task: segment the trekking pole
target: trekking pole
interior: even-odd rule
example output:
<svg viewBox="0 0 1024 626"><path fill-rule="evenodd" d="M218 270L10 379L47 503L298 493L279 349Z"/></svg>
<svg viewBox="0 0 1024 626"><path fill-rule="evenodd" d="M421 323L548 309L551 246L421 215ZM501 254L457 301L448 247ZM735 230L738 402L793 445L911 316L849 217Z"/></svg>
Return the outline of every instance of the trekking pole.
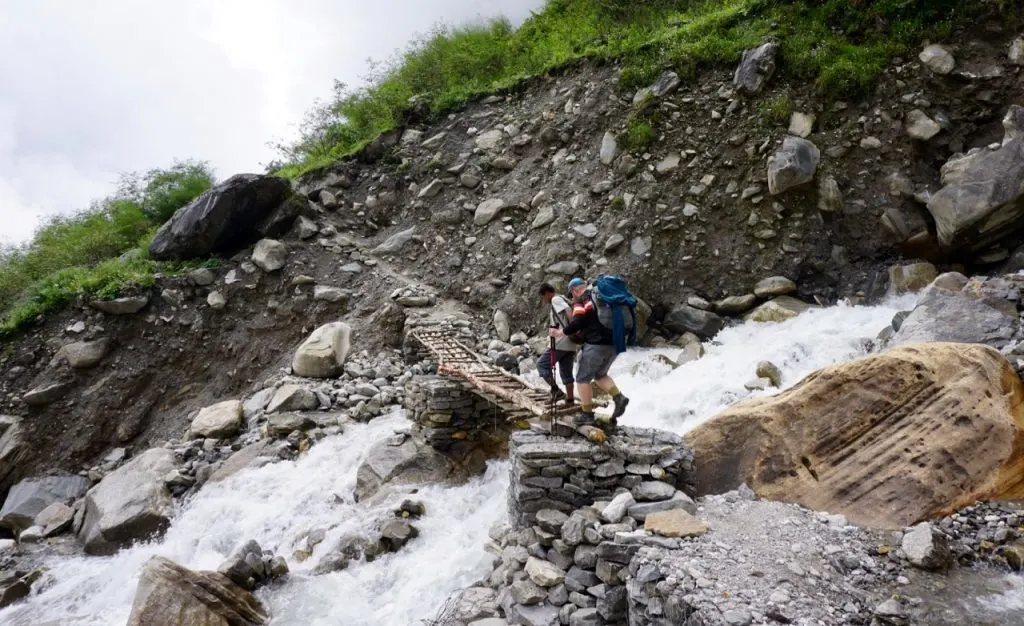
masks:
<svg viewBox="0 0 1024 626"><path fill-rule="evenodd" d="M557 361L555 353L556 339L553 337L549 337L549 362L551 369L552 382L557 386L556 377L556 371L555 370ZM550 395L550 411L549 434L553 431L553 425L556 418L555 415L555 394L553 391Z"/></svg>

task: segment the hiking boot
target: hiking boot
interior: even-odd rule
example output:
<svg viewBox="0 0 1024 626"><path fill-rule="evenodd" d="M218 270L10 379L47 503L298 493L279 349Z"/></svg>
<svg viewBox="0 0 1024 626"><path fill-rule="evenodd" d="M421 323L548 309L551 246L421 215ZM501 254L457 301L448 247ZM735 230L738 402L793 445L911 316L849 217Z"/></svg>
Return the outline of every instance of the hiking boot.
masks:
<svg viewBox="0 0 1024 626"><path fill-rule="evenodd" d="M593 412L582 412L573 416L572 420L573 426L582 426L586 425L593 426L596 422L595 416Z"/></svg>
<svg viewBox="0 0 1024 626"><path fill-rule="evenodd" d="M614 409L612 414L612 418L618 418L624 413L630 400L621 393L613 398L614 404Z"/></svg>
<svg viewBox="0 0 1024 626"><path fill-rule="evenodd" d="M595 425L603 430L608 434L614 434L617 430L618 427L617 418L613 417L607 417L598 419Z"/></svg>
<svg viewBox="0 0 1024 626"><path fill-rule="evenodd" d="M558 402L566 397L565 393L560 389L555 387L550 390L551 398L551 402Z"/></svg>

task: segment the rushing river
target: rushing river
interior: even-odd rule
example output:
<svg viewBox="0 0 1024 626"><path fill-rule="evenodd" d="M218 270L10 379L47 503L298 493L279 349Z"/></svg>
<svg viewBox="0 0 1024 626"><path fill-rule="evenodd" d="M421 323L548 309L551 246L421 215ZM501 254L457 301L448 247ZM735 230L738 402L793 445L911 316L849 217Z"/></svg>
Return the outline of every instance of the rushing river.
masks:
<svg viewBox="0 0 1024 626"><path fill-rule="evenodd" d="M242 472L223 482L208 486L182 505L167 533L160 541L135 547L111 557L54 558L49 564L48 583L24 602L0 612L0 624L15 626L122 626L127 621L140 569L152 555L162 555L194 569L213 569L245 540L256 539L262 547L287 557L291 572L286 582L259 591L276 625L400 626L417 624L434 615L451 592L488 574L491 558L483 549L490 527L506 519L507 462L493 461L485 474L461 486L423 486L414 497L426 503L427 515L417 522L421 535L397 553L370 563L355 562L345 571L316 576L310 572L324 552L343 534L367 528L399 502L401 496L372 510L352 501L357 469L370 446L410 423L400 411L363 425L351 425L343 434L325 439L300 458ZM631 402L623 423L685 432L737 401L777 390L750 392L744 388L761 360L773 361L782 371L784 388L792 385L817 368L864 355L867 343L901 310L913 307L912 297L868 307L837 306L810 311L793 320L777 324L745 324L727 329L706 345L706 356L674 370L652 358L657 352L675 359L679 349L631 350L614 364L612 374ZM329 531L310 559L300 563L292 557L304 534L316 528ZM1024 601L1012 594L990 598L990 603L1013 608Z"/></svg>

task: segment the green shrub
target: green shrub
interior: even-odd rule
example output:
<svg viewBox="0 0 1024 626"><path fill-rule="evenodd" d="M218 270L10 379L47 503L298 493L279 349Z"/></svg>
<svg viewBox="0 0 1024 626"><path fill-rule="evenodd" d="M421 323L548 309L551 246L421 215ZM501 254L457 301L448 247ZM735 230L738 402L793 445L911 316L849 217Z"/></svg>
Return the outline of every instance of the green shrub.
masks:
<svg viewBox="0 0 1024 626"><path fill-rule="evenodd" d="M153 273L159 266L148 259L148 246L158 227L178 209L190 202L214 183L212 172L205 163L183 162L166 169L155 169L143 174L124 175L116 193L75 214L50 217L36 232L31 242L23 246L0 249L0 334L9 334L40 314L61 307L78 293L100 298L113 297L127 286L151 284Z"/></svg>
<svg viewBox="0 0 1024 626"><path fill-rule="evenodd" d="M649 120L641 117L631 115L627 120L626 128L619 138L620 142L624 150L633 151L638 151L653 145L657 139L657 133Z"/></svg>
<svg viewBox="0 0 1024 626"><path fill-rule="evenodd" d="M780 68L794 77L814 82L827 97L852 96L872 88L888 58L920 44L923 39L944 36L953 26L972 22L988 10L1014 17L1017 4L1005 0L551 0L514 31L505 19L455 28L442 26L412 43L405 51L372 68L366 87L354 91L337 82L333 100L315 105L301 126L301 139L293 145L279 146L285 163L277 173L294 177L355 152L379 134L403 123L412 96L425 96L433 113L446 112L472 97L581 59L617 59L624 62L618 85L625 93L651 83L663 69L675 69L683 79L693 78L701 67L734 64L745 49L772 37L781 43Z"/></svg>

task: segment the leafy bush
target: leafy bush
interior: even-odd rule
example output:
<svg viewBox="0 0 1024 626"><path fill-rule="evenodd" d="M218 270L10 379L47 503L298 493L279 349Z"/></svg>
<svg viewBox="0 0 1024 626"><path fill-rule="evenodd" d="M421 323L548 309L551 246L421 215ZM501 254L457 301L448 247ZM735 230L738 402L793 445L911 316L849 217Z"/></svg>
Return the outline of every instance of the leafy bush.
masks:
<svg viewBox="0 0 1024 626"><path fill-rule="evenodd" d="M64 306L75 294L85 294L91 297L112 298L129 284L150 285L153 273L160 266L148 259L148 245L156 229L178 210L213 185L213 174L205 163L183 162L166 169L155 169L143 174L126 174L116 193L73 215L58 215L50 217L27 245L0 249L0 335L9 334L42 313Z"/></svg>

